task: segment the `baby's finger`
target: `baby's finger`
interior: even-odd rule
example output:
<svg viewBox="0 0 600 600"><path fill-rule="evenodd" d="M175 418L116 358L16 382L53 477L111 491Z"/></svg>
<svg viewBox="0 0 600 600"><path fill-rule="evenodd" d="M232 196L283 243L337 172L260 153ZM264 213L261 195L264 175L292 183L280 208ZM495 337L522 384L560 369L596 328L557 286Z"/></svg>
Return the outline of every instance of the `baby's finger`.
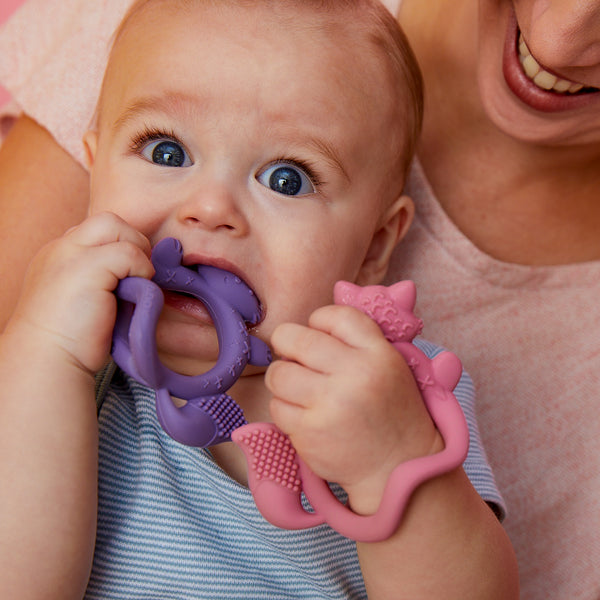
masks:
<svg viewBox="0 0 600 600"><path fill-rule="evenodd" d="M286 360L280 360L272 363L267 370L265 376L265 384L271 393L282 402L300 407L307 408L313 404L316 392L324 387L323 375L294 362Z"/></svg>
<svg viewBox="0 0 600 600"><path fill-rule="evenodd" d="M272 397L269 407L270 413L270 417L273 423L283 432L290 437L294 435L300 426L301 429L306 412L305 408L285 402L276 397Z"/></svg>
<svg viewBox="0 0 600 600"><path fill-rule="evenodd" d="M351 306L329 305L315 310L309 318L310 327L328 334L341 341L348 346L359 349L370 347L374 344L384 343L385 339L378 324L361 311Z"/></svg>
<svg viewBox="0 0 600 600"><path fill-rule="evenodd" d="M154 275L155 270L145 250L134 242L121 240L117 242L107 243L98 248L97 260L102 262L118 281L129 276L134 276L146 278L150 278Z"/></svg>
<svg viewBox="0 0 600 600"><path fill-rule="evenodd" d="M298 363L318 373L331 373L333 362L339 360L340 353L347 349L341 341L320 330L292 323L285 323L278 326L272 334L271 343L276 354Z"/></svg>
<svg viewBox="0 0 600 600"><path fill-rule="evenodd" d="M96 290L114 291L120 280L128 276L137 276L151 279L154 273L154 268L144 250L137 245L128 241L120 241L102 244L98 246L78 246L79 250L76 252L70 251L68 257L63 256L62 265L59 272L55 270L54 276L58 278L67 277L68 282L77 282L81 293Z"/></svg>
<svg viewBox="0 0 600 600"><path fill-rule="evenodd" d="M139 247L146 255L150 256L151 250L151 246L147 237L132 227L118 215L108 212L103 212L89 217L77 226L70 229L66 235L70 238L73 243L86 246L98 246L120 241L129 242Z"/></svg>

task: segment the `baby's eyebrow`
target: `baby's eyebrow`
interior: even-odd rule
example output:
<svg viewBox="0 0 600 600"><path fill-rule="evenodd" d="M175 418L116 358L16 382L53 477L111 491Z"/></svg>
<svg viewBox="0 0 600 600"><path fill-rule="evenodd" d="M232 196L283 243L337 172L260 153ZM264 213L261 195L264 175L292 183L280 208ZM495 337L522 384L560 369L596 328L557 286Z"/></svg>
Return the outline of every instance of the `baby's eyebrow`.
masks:
<svg viewBox="0 0 600 600"><path fill-rule="evenodd" d="M331 144L322 139L311 138L310 144L333 168L341 173L348 183L351 183L351 179L335 149Z"/></svg>
<svg viewBox="0 0 600 600"><path fill-rule="evenodd" d="M146 113L162 113L166 115L180 115L184 116L189 115L192 105L198 106L199 99L179 92L170 92L158 95L142 97L133 100L118 117L113 124L113 129L115 132L121 129L129 122Z"/></svg>

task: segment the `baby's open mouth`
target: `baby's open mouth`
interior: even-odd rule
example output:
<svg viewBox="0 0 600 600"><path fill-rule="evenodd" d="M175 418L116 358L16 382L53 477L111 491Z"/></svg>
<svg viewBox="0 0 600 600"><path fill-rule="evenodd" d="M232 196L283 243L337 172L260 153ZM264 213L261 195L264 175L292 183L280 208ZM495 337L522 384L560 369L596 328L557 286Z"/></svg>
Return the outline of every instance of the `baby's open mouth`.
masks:
<svg viewBox="0 0 600 600"><path fill-rule="evenodd" d="M224 270L197 264L192 264L185 267L191 271L198 272L204 278L207 274L207 270L213 272L208 275L213 284L209 284L215 294L222 297L236 306L244 295L248 298L248 293L253 299L252 304L255 308L251 311L244 311L247 317L245 321L247 327L253 327L259 324L264 318L264 308L257 295L239 276ZM192 292L183 291L179 289L163 289L165 303L201 321L214 322L211 312L203 301ZM219 277L214 276L215 272L219 272Z"/></svg>
<svg viewBox="0 0 600 600"><path fill-rule="evenodd" d="M204 303L190 294L185 293L172 290L163 290L165 304L172 308L176 309L200 321L211 323L212 319L209 312Z"/></svg>
<svg viewBox="0 0 600 600"><path fill-rule="evenodd" d="M600 91L597 88L591 87L587 87L580 83L561 78L544 69L536 60L531 53L521 33L519 33L517 45L519 59L524 73L535 85L544 90L566 95L581 94Z"/></svg>

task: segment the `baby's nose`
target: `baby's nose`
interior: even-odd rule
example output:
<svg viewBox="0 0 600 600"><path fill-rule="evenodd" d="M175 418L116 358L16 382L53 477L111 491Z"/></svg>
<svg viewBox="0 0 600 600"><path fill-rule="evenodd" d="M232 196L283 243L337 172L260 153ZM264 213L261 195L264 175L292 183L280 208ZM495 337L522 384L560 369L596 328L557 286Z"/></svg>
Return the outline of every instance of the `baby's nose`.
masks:
<svg viewBox="0 0 600 600"><path fill-rule="evenodd" d="M245 234L248 223L238 199L233 191L225 184L213 183L194 190L182 203L178 211L178 218L183 225L212 230L223 229L239 235Z"/></svg>

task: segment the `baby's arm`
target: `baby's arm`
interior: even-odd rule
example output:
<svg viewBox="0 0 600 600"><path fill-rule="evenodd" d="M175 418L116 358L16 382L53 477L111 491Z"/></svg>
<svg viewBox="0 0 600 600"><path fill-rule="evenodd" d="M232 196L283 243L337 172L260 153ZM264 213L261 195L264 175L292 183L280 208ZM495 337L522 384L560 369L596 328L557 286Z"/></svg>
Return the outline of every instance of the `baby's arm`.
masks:
<svg viewBox="0 0 600 600"><path fill-rule="evenodd" d="M3 598L81 598L85 590L93 555L96 519L97 473L97 421L94 397L94 372L101 367L108 356L117 303L112 292L120 279L128 275L150 277L153 273L147 240L114 215L104 214L90 219L61 238L44 247L31 264L17 308L0 340L0 516L0 586Z"/></svg>
<svg viewBox="0 0 600 600"><path fill-rule="evenodd" d="M348 493L351 507L358 513L371 514L377 509L388 477L397 464L410 459L435 453L443 448L443 442L426 410L410 370L401 356L385 339L378 326L362 313L350 307L330 306L318 310L311 316L309 327L287 324L275 330L272 341L276 353L288 359L273 363L267 373L266 382L274 397L271 408L273 419L290 437L299 454L320 477L340 483ZM382 543L358 543L358 552L369 598L467 598L504 599L519 597L514 555L506 534L494 515L473 488L462 469L457 469L420 486L413 496L400 526L394 535Z"/></svg>

